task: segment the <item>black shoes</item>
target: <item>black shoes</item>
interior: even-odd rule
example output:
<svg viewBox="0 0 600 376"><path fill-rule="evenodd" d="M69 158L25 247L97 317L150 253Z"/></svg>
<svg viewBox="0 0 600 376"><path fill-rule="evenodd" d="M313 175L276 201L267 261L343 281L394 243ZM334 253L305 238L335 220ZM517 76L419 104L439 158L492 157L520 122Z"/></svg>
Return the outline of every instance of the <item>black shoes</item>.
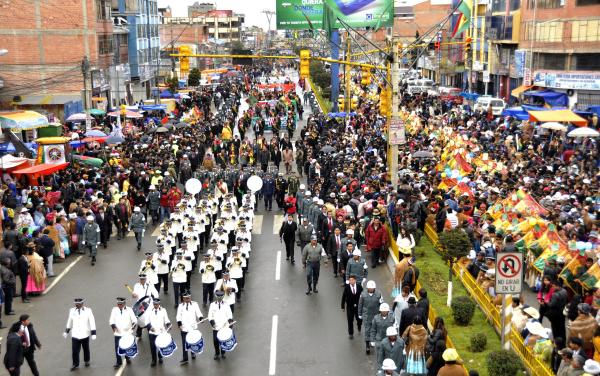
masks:
<svg viewBox="0 0 600 376"><path fill-rule="evenodd" d="M90 362L85 362L85 365L84 363L85 367L89 367L90 366Z"/></svg>
<svg viewBox="0 0 600 376"><path fill-rule="evenodd" d="M70 369L70 371L74 371L80 367L76 366L73 365Z"/></svg>

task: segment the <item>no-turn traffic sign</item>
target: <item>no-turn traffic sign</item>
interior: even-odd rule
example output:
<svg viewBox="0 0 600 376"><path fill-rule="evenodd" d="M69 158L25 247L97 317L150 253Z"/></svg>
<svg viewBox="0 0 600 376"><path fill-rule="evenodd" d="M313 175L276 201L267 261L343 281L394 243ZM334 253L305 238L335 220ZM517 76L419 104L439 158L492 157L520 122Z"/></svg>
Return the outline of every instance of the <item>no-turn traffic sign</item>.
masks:
<svg viewBox="0 0 600 376"><path fill-rule="evenodd" d="M512 252L508 253L498 253L496 257L496 274L495 289L497 294L516 294L521 293L522 287L522 268L523 264L522 259L522 253L516 252Z"/></svg>

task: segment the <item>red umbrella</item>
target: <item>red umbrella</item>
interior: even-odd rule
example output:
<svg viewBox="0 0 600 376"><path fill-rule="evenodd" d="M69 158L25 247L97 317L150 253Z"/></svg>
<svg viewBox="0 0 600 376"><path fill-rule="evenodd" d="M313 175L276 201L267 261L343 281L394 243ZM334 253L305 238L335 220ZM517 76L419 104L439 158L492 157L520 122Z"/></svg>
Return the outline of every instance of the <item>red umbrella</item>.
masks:
<svg viewBox="0 0 600 376"><path fill-rule="evenodd" d="M103 143L106 141L107 137L87 137L82 140L81 141L85 143L90 143L94 142Z"/></svg>
<svg viewBox="0 0 600 376"><path fill-rule="evenodd" d="M126 110L125 115L126 118L142 118L143 116L142 114L132 111ZM116 111L108 113L108 116L114 117L118 117L122 115L121 112L122 111Z"/></svg>

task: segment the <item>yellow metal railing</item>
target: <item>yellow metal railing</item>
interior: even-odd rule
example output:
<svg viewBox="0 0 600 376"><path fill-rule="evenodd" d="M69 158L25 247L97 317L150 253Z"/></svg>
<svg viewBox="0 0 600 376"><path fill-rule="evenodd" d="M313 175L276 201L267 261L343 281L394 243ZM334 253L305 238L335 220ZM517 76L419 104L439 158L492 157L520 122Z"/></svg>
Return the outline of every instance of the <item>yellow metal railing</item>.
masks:
<svg viewBox="0 0 600 376"><path fill-rule="evenodd" d="M479 286L471 275L460 262L453 265L453 273L461 282L478 304L480 308L499 334L501 330L501 308L495 305L492 301L490 296ZM507 340L515 353L520 357L530 374L538 376L554 376L553 371L533 354L532 349L526 346L520 334L515 328L511 328ZM438 236L435 230L428 224L425 225L425 233L437 250L440 250Z"/></svg>
<svg viewBox="0 0 600 376"><path fill-rule="evenodd" d="M310 78L305 78L308 83L312 91L313 92L321 110L321 111L325 112L325 113L329 111L329 106L326 105L326 102L321 95L321 93L318 89L314 84Z"/></svg>

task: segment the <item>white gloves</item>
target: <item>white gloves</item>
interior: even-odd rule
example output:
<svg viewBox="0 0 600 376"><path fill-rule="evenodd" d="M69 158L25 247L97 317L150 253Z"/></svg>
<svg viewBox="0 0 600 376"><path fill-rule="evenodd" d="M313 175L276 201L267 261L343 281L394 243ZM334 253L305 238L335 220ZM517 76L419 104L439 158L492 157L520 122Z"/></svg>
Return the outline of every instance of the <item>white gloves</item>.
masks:
<svg viewBox="0 0 600 376"><path fill-rule="evenodd" d="M338 263L341 261L338 257L337 260Z"/></svg>
<svg viewBox="0 0 600 376"><path fill-rule="evenodd" d="M100 245L102 243L98 242L97 241L97 245Z"/></svg>
<svg viewBox="0 0 600 376"><path fill-rule="evenodd" d="M91 338L92 340L96 340L97 336L96 335L92 335Z"/></svg>
<svg viewBox="0 0 600 376"><path fill-rule="evenodd" d="M370 346L374 346L373 347L375 346L375 342L370 342Z"/></svg>
<svg viewBox="0 0 600 376"><path fill-rule="evenodd" d="M82 245L85 245L87 243L84 241L82 241Z"/></svg>
<svg viewBox="0 0 600 376"><path fill-rule="evenodd" d="M362 320L362 316L358 316L358 318Z"/></svg>
<svg viewBox="0 0 600 376"><path fill-rule="evenodd" d="M68 335L68 333L67 332L63 332L62 336L64 336L62 337L66 339Z"/></svg>

